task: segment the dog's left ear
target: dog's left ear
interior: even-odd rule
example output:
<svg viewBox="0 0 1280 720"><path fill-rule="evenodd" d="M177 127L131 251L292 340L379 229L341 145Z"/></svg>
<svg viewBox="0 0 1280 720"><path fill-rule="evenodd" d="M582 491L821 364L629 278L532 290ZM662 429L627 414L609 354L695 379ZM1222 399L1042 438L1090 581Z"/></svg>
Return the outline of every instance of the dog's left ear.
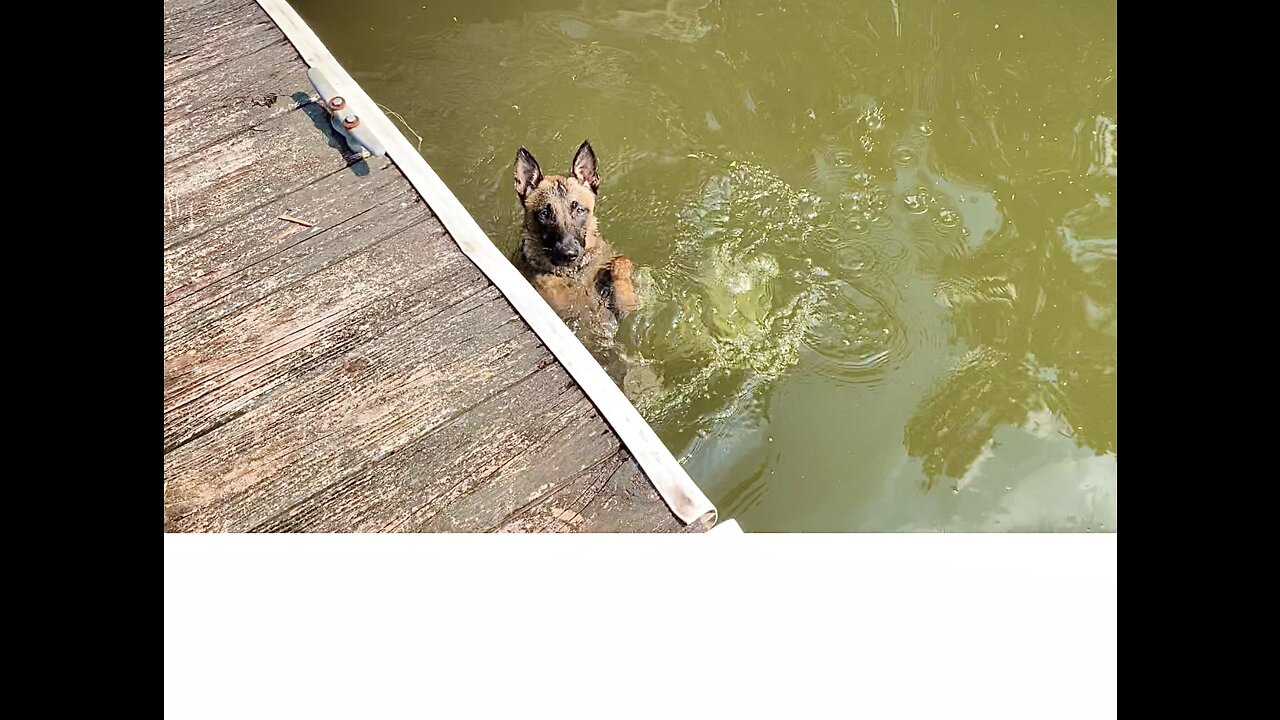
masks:
<svg viewBox="0 0 1280 720"><path fill-rule="evenodd" d="M587 185L594 194L598 191L600 180L597 170L597 160L594 152L588 140L584 140L575 154L572 167L572 175L581 182Z"/></svg>

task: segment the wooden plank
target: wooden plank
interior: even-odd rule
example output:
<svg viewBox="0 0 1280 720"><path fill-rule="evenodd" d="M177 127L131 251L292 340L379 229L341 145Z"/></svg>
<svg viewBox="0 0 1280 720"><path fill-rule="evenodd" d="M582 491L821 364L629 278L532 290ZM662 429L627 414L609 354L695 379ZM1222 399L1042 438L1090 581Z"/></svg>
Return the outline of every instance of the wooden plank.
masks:
<svg viewBox="0 0 1280 720"><path fill-rule="evenodd" d="M624 526L633 532L675 532L684 530L567 373L559 364L550 364L375 464L328 486L253 529L258 532L481 532L485 531L526 532L600 531ZM585 517L582 513L594 500L615 492L621 494L607 503L597 503Z"/></svg>
<svg viewBox="0 0 1280 720"><path fill-rule="evenodd" d="M233 136L309 102L312 89L306 75L306 69L297 59L296 50L281 38L261 49L164 87L164 159L165 163Z"/></svg>
<svg viewBox="0 0 1280 720"><path fill-rule="evenodd" d="M626 464L634 465L623 448L619 448L615 454L602 460L585 472L567 482L536 504L524 508L508 517L495 531L504 533L555 532L560 533L581 531L584 521L582 512L594 497L603 492L616 490L608 481ZM666 531L680 528L674 517L667 513L667 526L659 525L647 531Z"/></svg>
<svg viewBox="0 0 1280 720"><path fill-rule="evenodd" d="M318 223L310 228L279 218L290 209L272 206L254 213L261 216L260 226L271 227L271 235L255 237L241 234L229 245L187 244L175 249L174 271L205 273L173 294L173 300L164 306L164 340L167 346L215 320L229 316L273 293L288 288L310 276L416 224L430 219L435 233L444 231L414 192L399 182L364 187L354 182L337 199L317 198L316 204L294 204L295 211ZM393 169L383 174L398 180ZM345 180L348 173L332 176ZM284 202L288 204L296 196L290 195Z"/></svg>
<svg viewBox="0 0 1280 720"><path fill-rule="evenodd" d="M560 365L551 362L501 392L458 415L387 458L301 502L256 529L263 531L307 531L311 532L374 531L418 532L430 529L437 516L449 509L449 504L487 484L502 484L518 463L540 462L540 452L550 436L593 409ZM583 451L584 462L596 461ZM485 529L472 525L467 529Z"/></svg>
<svg viewBox="0 0 1280 720"><path fill-rule="evenodd" d="M355 174L368 174L370 165L349 153L328 124L323 110L313 103L276 118L199 152L192 153L165 165L165 248L172 247L235 217L246 214L284 195L305 187L348 165Z"/></svg>
<svg viewBox="0 0 1280 720"><path fill-rule="evenodd" d="M253 0L163 0L166 24L173 20L179 21L179 25L195 25L199 23L187 19L186 12L201 12L203 17L208 17L257 3Z"/></svg>
<svg viewBox="0 0 1280 720"><path fill-rule="evenodd" d="M686 527L674 517L653 486L624 448L620 448L612 462L601 466L610 472L582 473L539 504L509 518L497 529L501 532L621 532L642 533L705 532L710 526L702 520Z"/></svg>
<svg viewBox="0 0 1280 720"><path fill-rule="evenodd" d="M430 313L484 289L487 284L452 246L435 220L418 224L299 283L275 293L164 348L164 437L166 451L253 409L274 387L293 381L306 367L335 356L401 322L400 314L425 306Z"/></svg>
<svg viewBox="0 0 1280 720"><path fill-rule="evenodd" d="M565 486L585 477L587 482L597 476L608 477L617 466L615 459L621 443L600 418L594 407L583 397L573 410L562 415L531 443L526 452L516 455L503 465L492 482L479 483L470 488L464 482L440 499L446 505L421 527L422 531L464 532L487 531L499 528L508 517L526 511ZM573 396L578 397L580 393L575 386ZM521 417L515 424L523 424L525 418Z"/></svg>
<svg viewBox="0 0 1280 720"><path fill-rule="evenodd" d="M270 19L256 3L237 3L211 2L205 7L196 7L183 12L170 12L166 5L164 33L164 84L168 85L206 71L223 63L254 52L280 40L281 34Z"/></svg>
<svg viewBox="0 0 1280 720"><path fill-rule="evenodd" d="M672 531L670 511L650 481L633 461L620 466L603 487L578 500L574 507L580 504L584 509L576 511L581 515L581 522L575 530L579 532L617 532L640 533ZM705 532L711 525L704 519L677 529L681 532Z"/></svg>
<svg viewBox="0 0 1280 720"><path fill-rule="evenodd" d="M582 532L584 518L581 512L585 498L593 497L592 493L610 492L614 490L609 480L625 466L635 467L633 461L620 446L614 452L577 473L559 478L547 491L533 496L537 500L524 504L494 529L499 532ZM643 524L643 532L679 532L683 526L658 497L657 509L661 510L661 516Z"/></svg>
<svg viewBox="0 0 1280 720"><path fill-rule="evenodd" d="M389 162L371 164L369 176L362 177L344 169L336 170L312 184L253 209L207 231L184 243L176 244L164 251L164 290L166 307L232 273L238 272L294 245L344 223L386 201L395 194L390 188L403 185L403 179ZM285 214L303 218L314 225L305 227L279 218Z"/></svg>
<svg viewBox="0 0 1280 720"><path fill-rule="evenodd" d="M369 466L554 360L517 317L495 288L491 288L432 316L427 310L336 362L329 363L320 374L290 384L271 403L258 406L240 418L175 450L165 457L166 497L165 501L166 531L242 531L252 529L301 501Z"/></svg>
<svg viewBox="0 0 1280 720"><path fill-rule="evenodd" d="M188 53L203 43L205 34L211 29L228 24L230 16L241 18L257 16L248 14L252 6L257 6L256 0L164 0L164 38L167 56L171 50L181 53Z"/></svg>

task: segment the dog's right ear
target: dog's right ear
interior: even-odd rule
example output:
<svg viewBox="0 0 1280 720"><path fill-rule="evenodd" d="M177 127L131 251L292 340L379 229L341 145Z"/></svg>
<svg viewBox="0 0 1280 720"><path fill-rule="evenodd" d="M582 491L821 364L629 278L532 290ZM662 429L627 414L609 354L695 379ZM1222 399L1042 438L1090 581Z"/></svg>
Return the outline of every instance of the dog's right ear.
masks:
<svg viewBox="0 0 1280 720"><path fill-rule="evenodd" d="M535 158L522 146L517 153L514 169L514 188L522 201L529 191L542 180L543 175L539 165Z"/></svg>

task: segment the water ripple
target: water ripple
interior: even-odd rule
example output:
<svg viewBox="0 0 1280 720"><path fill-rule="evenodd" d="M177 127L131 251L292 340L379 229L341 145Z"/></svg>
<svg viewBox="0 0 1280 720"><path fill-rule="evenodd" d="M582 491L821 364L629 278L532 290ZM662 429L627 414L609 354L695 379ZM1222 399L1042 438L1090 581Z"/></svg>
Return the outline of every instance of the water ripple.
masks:
<svg viewBox="0 0 1280 720"><path fill-rule="evenodd" d="M804 336L805 345L811 352L807 358L817 372L833 379L847 383L878 384L887 368L905 359L909 352L906 332L891 307L873 295L844 280L837 280L825 286L823 308Z"/></svg>

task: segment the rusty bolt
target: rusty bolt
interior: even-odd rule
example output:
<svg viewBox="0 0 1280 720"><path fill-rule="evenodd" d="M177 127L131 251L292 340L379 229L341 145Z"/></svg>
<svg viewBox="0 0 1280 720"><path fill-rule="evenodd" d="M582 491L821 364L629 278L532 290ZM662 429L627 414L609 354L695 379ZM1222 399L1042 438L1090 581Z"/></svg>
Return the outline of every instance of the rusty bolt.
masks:
<svg viewBox="0 0 1280 720"><path fill-rule="evenodd" d="M329 100L329 106L331 110L336 111L342 109L346 104L345 99L340 96L335 96Z"/></svg>
<svg viewBox="0 0 1280 720"><path fill-rule="evenodd" d="M361 123L357 115L348 115L343 118L343 127L349 130L353 129Z"/></svg>

